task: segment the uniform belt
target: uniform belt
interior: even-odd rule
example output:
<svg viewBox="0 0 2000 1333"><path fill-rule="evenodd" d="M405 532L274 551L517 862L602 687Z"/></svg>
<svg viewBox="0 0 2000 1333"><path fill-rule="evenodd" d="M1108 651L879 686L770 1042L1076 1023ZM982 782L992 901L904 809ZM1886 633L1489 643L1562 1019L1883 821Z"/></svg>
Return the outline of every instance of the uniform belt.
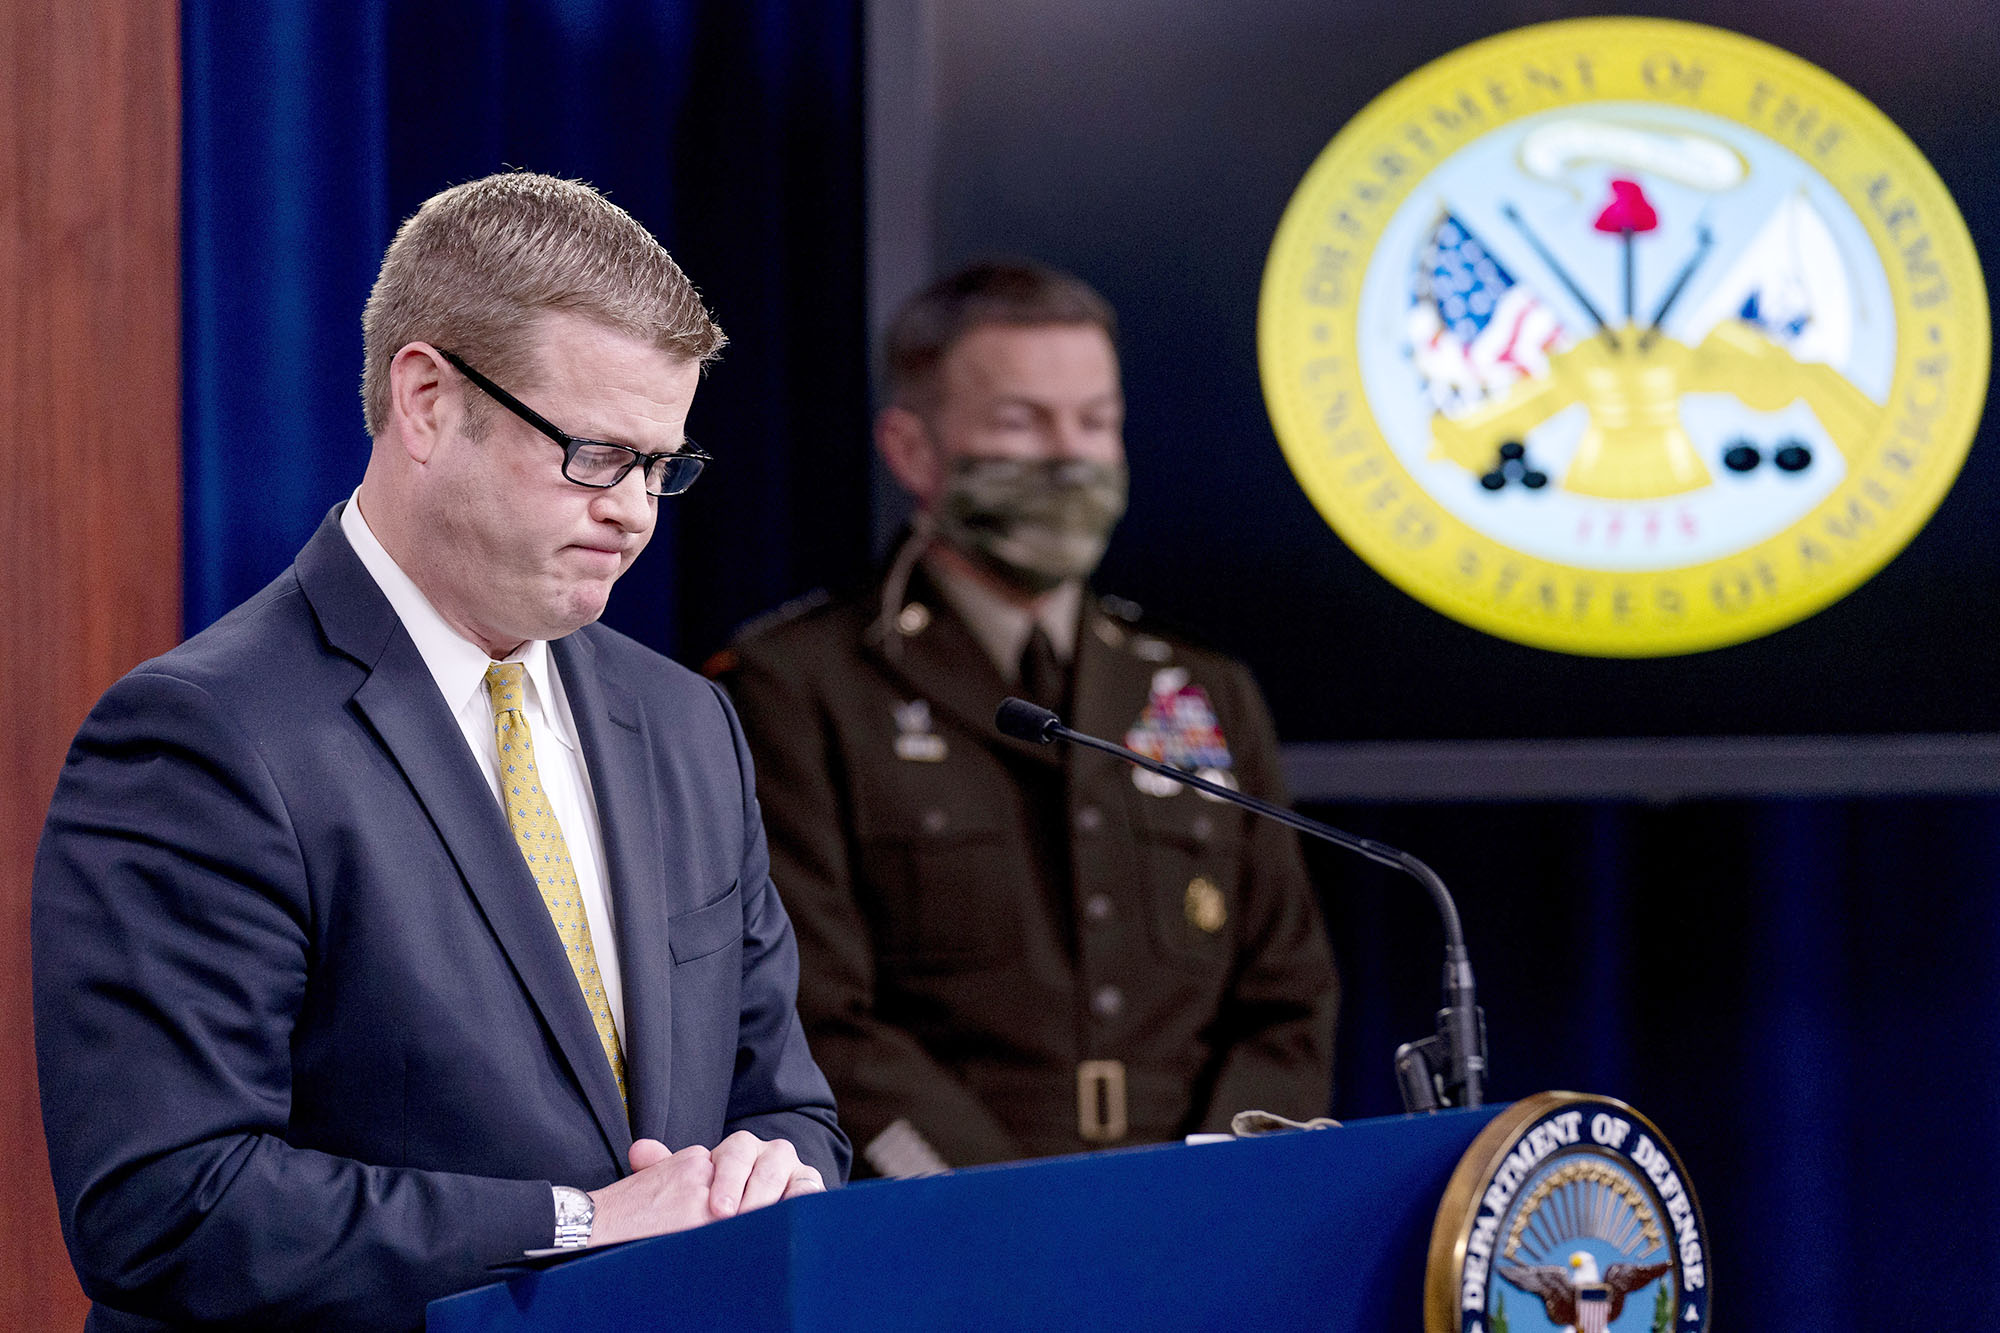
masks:
<svg viewBox="0 0 2000 1333"><path fill-rule="evenodd" d="M1049 1153L1067 1150L1060 1146L1073 1129L1088 1143L1110 1143L1136 1135L1147 1140L1174 1136L1190 1113L1189 1098L1192 1080L1188 1074L1113 1060L1090 1060L1071 1067L1033 1069L973 1063L962 1070L968 1085L991 1099L1002 1118ZM1109 1134L1115 1111L1122 1112L1124 1130L1114 1138ZM1110 1066L1123 1070L1123 1090L1114 1093ZM1074 1107L1073 1117L1061 1109L1066 1101Z"/></svg>
<svg viewBox="0 0 2000 1333"><path fill-rule="evenodd" d="M1123 1061L1099 1059L1082 1061L1077 1067L1079 1137L1088 1142L1115 1142L1125 1137L1128 1131L1128 1106L1126 1069Z"/></svg>

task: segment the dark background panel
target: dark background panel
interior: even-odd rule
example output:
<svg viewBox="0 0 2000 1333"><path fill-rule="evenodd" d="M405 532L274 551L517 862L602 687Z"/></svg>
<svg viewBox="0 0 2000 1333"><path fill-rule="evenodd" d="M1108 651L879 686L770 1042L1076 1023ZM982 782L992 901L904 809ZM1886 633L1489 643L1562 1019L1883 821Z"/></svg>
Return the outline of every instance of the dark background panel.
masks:
<svg viewBox="0 0 2000 1333"><path fill-rule="evenodd" d="M1254 351L1257 296L1270 237L1304 170L1344 123L1398 78L1467 43L1530 22L1619 11L1713 23L1786 47L1846 81L1906 130L1955 194L1995 289L2000 241L2000 98L1990 73L2000 62L2000 12L1990 3L1801 5L1521 3L1422 10L1351 0L1266 0L1232 7L1126 0L1072 6L1046 0L938 6L939 153L934 189L939 264L993 252L1025 252L1074 269L1099 284L1121 313L1134 496L1100 581L1251 660L1287 741L2000 731L2000 692L1974 687L2000 666L2000 549L1990 525L2000 506L2000 424L1987 422L1956 487L1906 551L1853 595L1808 620L1751 643L1695 655L1635 661L1578 657L1512 644L1460 625L1400 592L1347 550L1291 477L1266 417Z"/></svg>

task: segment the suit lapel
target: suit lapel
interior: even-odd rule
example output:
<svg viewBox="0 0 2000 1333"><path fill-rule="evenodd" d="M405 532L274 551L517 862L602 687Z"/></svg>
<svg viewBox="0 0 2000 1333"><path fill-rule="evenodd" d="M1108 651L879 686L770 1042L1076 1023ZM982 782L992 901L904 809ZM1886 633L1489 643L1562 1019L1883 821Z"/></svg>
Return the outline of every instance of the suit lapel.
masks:
<svg viewBox="0 0 2000 1333"><path fill-rule="evenodd" d="M1053 765L1062 762L1056 747L1030 744L1004 737L996 730L995 717L1000 703L1014 691L1002 677L969 627L920 574L911 580L910 598L927 609L917 633L890 628L897 641L891 644L869 643L867 650L883 668L911 689L912 697L922 697L993 749L1024 755Z"/></svg>
<svg viewBox="0 0 2000 1333"><path fill-rule="evenodd" d="M1162 664L1146 661L1130 650L1132 631L1087 602L1078 636L1076 668L1073 687L1075 727L1119 741L1139 718L1149 699L1152 677Z"/></svg>
<svg viewBox="0 0 2000 1333"><path fill-rule="evenodd" d="M1129 648L1131 632L1121 623L1104 614L1092 598L1086 600L1078 636L1073 687L1075 729L1122 744L1146 706L1155 665L1136 656ZM1094 751L1077 751L1071 763L1088 766L1078 770L1078 781L1095 783L1128 768L1125 761Z"/></svg>
<svg viewBox="0 0 2000 1333"><path fill-rule="evenodd" d="M607 894L614 906L625 1023L625 1051L632 1134L660 1138L666 1133L671 1047L671 964L668 950L666 896L655 891L667 869L663 825L664 804L655 779L643 719L636 698L598 671L595 648L582 633L550 644L588 768L606 852Z"/></svg>
<svg viewBox="0 0 2000 1333"><path fill-rule="evenodd" d="M409 782L583 1092L613 1157L623 1170L632 1136L590 1014L551 919L505 819L415 645L337 526L338 506L296 562L300 582L332 646L355 658L369 673L352 700Z"/></svg>

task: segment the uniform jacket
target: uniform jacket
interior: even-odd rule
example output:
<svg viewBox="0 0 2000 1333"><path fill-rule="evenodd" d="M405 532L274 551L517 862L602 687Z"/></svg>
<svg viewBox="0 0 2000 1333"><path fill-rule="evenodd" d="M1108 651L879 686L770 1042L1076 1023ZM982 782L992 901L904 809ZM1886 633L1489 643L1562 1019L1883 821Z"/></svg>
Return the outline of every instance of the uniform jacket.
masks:
<svg viewBox="0 0 2000 1333"><path fill-rule="evenodd" d="M191 1326L417 1328L427 1300L492 1278L487 1266L552 1242L551 1181L592 1190L620 1176L635 1132L675 1147L716 1142L736 1128L790 1141L830 1182L844 1178L847 1147L795 1013L796 953L790 925L771 885L747 755L733 712L715 687L614 632L593 626L551 645L573 711L602 822L625 998L629 1122L563 947L500 809L414 645L338 527L336 509L285 574L219 623L114 685L80 729L58 784L36 863L32 922L37 1050L44 1118L65 1236L100 1330Z"/></svg>
<svg viewBox="0 0 2000 1333"><path fill-rule="evenodd" d="M1335 988L1324 931L1292 832L1186 789L1148 795L1120 760L1085 750L1021 744L996 733L993 713L1010 690L964 623L919 575L881 617L878 594L819 606L747 631L724 662L758 764L776 881L800 933L802 1015L857 1146L906 1119L951 1166L1108 1146L1082 1134L1078 1067L1086 1061L1118 1061L1127 1084L1129 1142L1225 1127L1232 1112L1253 1106L1303 1118L1327 1110ZM1123 739L1160 684L1192 683L1211 700L1243 790L1282 800L1272 727L1251 678L1239 664L1147 628L1128 604L1085 598L1067 720L1082 731Z"/></svg>

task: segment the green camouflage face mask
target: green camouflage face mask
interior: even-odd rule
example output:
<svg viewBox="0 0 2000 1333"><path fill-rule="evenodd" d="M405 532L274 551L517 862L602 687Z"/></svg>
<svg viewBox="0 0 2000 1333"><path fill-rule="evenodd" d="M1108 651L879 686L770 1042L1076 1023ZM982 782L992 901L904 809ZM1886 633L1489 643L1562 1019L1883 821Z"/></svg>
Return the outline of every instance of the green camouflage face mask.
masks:
<svg viewBox="0 0 2000 1333"><path fill-rule="evenodd" d="M1112 530L1126 509L1128 476L1125 464L1069 460L1031 460L959 456L949 461L945 489L934 514L938 534L1001 578L1030 594L1040 594L1093 571L1102 557Z"/></svg>

